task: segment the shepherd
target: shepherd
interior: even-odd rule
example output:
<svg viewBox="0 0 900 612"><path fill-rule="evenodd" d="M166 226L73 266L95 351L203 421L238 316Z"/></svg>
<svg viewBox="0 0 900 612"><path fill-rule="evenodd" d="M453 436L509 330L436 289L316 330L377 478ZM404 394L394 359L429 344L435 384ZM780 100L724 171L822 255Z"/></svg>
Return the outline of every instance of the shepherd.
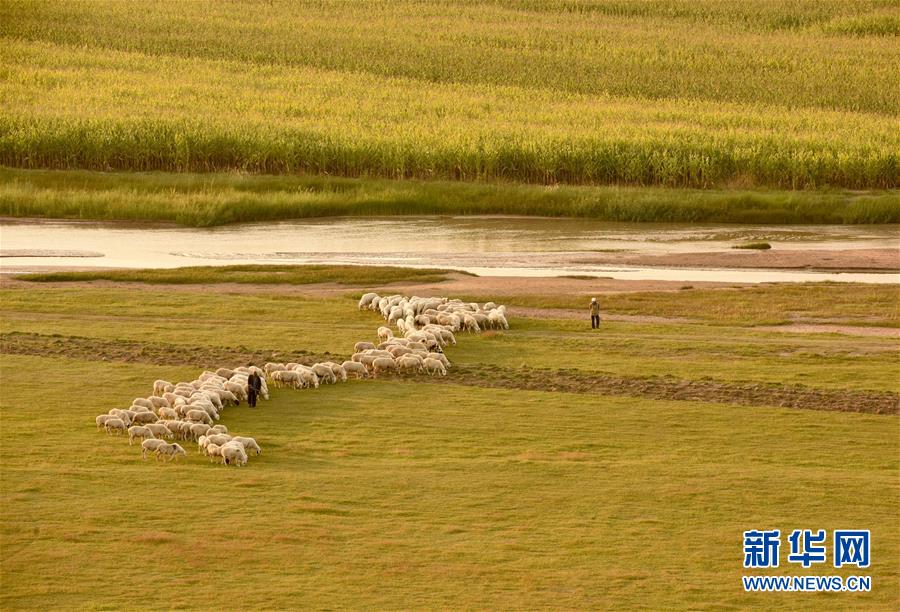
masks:
<svg viewBox="0 0 900 612"><path fill-rule="evenodd" d="M600 325L600 307L597 298L593 296L589 307L591 315L591 323L592 329L599 329Z"/></svg>
<svg viewBox="0 0 900 612"><path fill-rule="evenodd" d="M248 405L252 408L256 408L257 398L261 390L262 384L261 377L257 374L256 370L252 370L248 378L247 384L248 396Z"/></svg>

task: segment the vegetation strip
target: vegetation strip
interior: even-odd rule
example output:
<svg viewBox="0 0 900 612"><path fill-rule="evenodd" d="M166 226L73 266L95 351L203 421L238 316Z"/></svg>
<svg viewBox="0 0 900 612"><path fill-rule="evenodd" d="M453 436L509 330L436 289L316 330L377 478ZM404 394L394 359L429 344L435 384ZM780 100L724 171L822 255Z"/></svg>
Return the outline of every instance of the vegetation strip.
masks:
<svg viewBox="0 0 900 612"><path fill-rule="evenodd" d="M253 176L232 173L186 174L27 170L0 167L0 215L14 217L37 217L99 220L161 221L196 227L217 226L226 224L340 216L414 215L518 215L590 218L600 220L630 222L706 222L710 223L845 224L900 223L900 193L893 191L798 191L737 189L713 190L610 186L544 186L497 182L401 181L312 176Z"/></svg>
<svg viewBox="0 0 900 612"><path fill-rule="evenodd" d="M900 394L892 392L834 391L810 388L797 385L737 384L703 380L695 381L664 377L632 378L586 373L575 370L561 370L524 368L505 368L488 364L466 365L455 364L446 377L438 377L430 380L454 385L621 396L644 397L657 400L675 400L726 403L749 406L776 406L817 410L900 415ZM208 368L217 367L222 363L263 363L288 357L300 363L309 364L341 357L327 352L317 355L300 350L286 353L241 347L196 347L118 340L113 341L73 336L62 336L12 332L0 334L2 353L93 360L149 363L157 365L187 365Z"/></svg>

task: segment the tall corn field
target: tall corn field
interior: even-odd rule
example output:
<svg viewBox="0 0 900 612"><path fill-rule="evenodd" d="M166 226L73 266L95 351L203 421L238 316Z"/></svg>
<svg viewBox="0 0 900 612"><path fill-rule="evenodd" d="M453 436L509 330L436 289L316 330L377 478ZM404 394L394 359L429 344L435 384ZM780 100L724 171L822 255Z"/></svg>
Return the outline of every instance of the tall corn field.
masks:
<svg viewBox="0 0 900 612"><path fill-rule="evenodd" d="M680 187L897 188L900 98L895 68L900 64L900 3L894 1L696 2L682 0L519 2L169 2L67 2L0 0L0 164L24 168L295 173L402 179L501 180L545 184L618 184Z"/></svg>

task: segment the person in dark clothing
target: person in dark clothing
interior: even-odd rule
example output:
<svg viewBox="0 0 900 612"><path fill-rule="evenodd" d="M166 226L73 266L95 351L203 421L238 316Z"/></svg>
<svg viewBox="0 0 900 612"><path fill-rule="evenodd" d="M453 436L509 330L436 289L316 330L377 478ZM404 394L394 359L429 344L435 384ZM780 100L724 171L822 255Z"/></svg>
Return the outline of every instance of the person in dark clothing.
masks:
<svg viewBox="0 0 900 612"><path fill-rule="evenodd" d="M257 399L262 387L262 382L260 376L254 371L252 371L248 378L248 403L250 407L256 407Z"/></svg>
<svg viewBox="0 0 900 612"><path fill-rule="evenodd" d="M591 323L592 329L598 329L600 326L600 309L599 304L596 297L593 297L590 304Z"/></svg>

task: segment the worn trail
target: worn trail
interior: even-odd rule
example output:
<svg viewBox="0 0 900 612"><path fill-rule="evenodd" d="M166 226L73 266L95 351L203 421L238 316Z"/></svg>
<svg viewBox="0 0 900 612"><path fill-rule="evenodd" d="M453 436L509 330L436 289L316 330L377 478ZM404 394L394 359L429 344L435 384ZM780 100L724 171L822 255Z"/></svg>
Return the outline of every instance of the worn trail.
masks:
<svg viewBox="0 0 900 612"><path fill-rule="evenodd" d="M456 362L447 376L430 379L444 384L588 394L641 397L657 400L696 401L751 406L776 406L805 409L884 414L900 414L900 394L890 392L815 389L803 386L755 383L740 384L706 380L688 380L671 377L626 377L568 369L560 370L504 367L487 364L462 365ZM14 332L0 334L0 346L4 354L15 354L64 357L84 360L113 361L213 368L225 363L260 363L288 359L307 364L335 359L341 356L298 351L286 356L283 352L243 347L199 347L170 344Z"/></svg>

